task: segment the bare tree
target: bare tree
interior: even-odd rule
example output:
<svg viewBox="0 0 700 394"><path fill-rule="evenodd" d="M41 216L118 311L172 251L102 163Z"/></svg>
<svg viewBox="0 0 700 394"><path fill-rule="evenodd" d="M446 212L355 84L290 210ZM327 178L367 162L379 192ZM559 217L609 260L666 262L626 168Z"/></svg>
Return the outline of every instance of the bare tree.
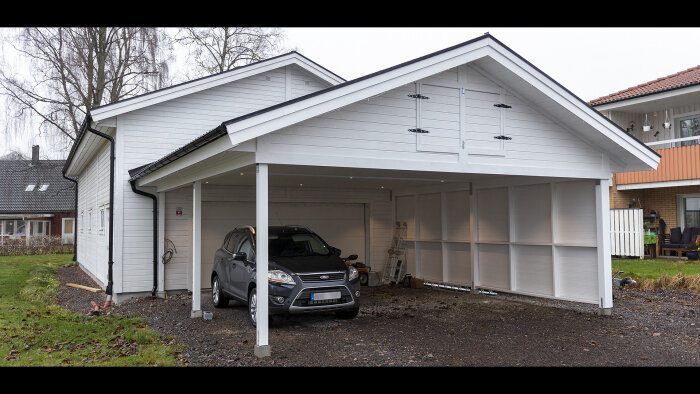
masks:
<svg viewBox="0 0 700 394"><path fill-rule="evenodd" d="M23 73L8 67L0 67L0 94L6 95L13 110L12 116L21 117L27 112L40 119L39 132L57 133L68 146L76 138L83 119L89 109L162 87L167 79L168 63L171 59L172 46L168 36L161 30L153 28L86 27L76 28L59 27L55 28L22 28L17 35L6 38L6 42L30 62L29 71Z"/></svg>
<svg viewBox="0 0 700 394"><path fill-rule="evenodd" d="M188 46L197 66L196 76L203 76L226 71L236 67L256 62L277 54L284 37L283 30L276 28L244 27L220 27L216 28L181 28L174 39L179 43Z"/></svg>

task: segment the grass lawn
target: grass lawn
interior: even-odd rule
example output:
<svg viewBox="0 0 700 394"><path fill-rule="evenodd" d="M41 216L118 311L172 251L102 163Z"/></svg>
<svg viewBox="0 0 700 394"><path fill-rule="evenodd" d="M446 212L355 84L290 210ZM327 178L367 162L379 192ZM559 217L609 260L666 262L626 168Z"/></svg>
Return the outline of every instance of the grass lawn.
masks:
<svg viewBox="0 0 700 394"><path fill-rule="evenodd" d="M612 263L613 272L620 271L624 271L623 276L630 276L636 279L650 278L651 279L657 279L664 274L671 277L680 274L691 276L694 275L700 275L700 261L693 261L677 262L666 260L650 260L630 259L618 260L613 258Z"/></svg>
<svg viewBox="0 0 700 394"><path fill-rule="evenodd" d="M38 255L34 256L0 256L0 366L62 366L66 365L143 366L151 365L168 366L180 365L177 356L179 349L173 338L165 338L147 327L146 322L139 318L109 315L89 317L66 310L56 304L58 281L57 271L59 266L72 263L72 255Z"/></svg>

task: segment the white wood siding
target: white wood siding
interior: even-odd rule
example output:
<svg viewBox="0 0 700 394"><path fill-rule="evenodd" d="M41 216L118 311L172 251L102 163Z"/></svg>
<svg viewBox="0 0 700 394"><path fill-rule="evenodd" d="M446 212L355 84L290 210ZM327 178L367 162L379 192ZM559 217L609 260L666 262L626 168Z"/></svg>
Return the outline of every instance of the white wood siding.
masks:
<svg viewBox="0 0 700 394"><path fill-rule="evenodd" d="M105 226L103 230L99 229L100 209L109 206L109 180L110 162L109 158L110 148L108 143L104 143L92 160L79 175L78 200L78 227L76 231L77 239L77 261L97 279L105 287L107 283L108 259L108 237L109 233L108 222L105 221Z"/></svg>
<svg viewBox="0 0 700 394"><path fill-rule="evenodd" d="M277 156L282 164L282 155L319 156L375 159L389 162L394 168L407 169L405 163L445 164L449 171L468 172L473 171L471 164L493 165L537 169L549 168L600 171L604 165L599 149L592 147L558 122L539 112L513 90L497 84L470 67L465 65L400 87L273 132L259 138L258 151L275 160ZM493 138L501 134L513 140L501 141ZM505 103L512 108L497 108L493 104ZM417 99L408 96L417 93L429 98ZM430 133L415 133L408 130L418 128Z"/></svg>

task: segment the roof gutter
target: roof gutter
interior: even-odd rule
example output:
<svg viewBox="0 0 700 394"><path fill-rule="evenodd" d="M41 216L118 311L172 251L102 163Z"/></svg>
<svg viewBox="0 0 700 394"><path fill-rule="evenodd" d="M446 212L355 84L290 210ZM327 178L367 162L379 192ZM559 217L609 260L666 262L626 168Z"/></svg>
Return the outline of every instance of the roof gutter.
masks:
<svg viewBox="0 0 700 394"><path fill-rule="evenodd" d="M75 185L74 211L74 217L75 215L73 226L74 253L72 260L75 264L77 260L77 233L76 228L77 230L78 195L78 182L76 179L70 178L65 175L65 168L62 174L63 178L74 183Z"/></svg>
<svg viewBox="0 0 700 394"><path fill-rule="evenodd" d="M151 198L153 202L153 271L153 279L152 296L156 296L156 294L158 283L158 266L157 262L158 244L158 206L157 199L156 195L137 189L135 184L136 180L130 180L131 190L137 194Z"/></svg>
<svg viewBox="0 0 700 394"><path fill-rule="evenodd" d="M88 114L85 121L86 130L98 136L108 140L110 144L110 186L109 205L111 214L109 220L109 246L108 269L108 280L107 287L105 291L107 295L107 300L104 307L111 305L112 301L113 287L113 244L114 236L113 232L114 212L114 173L115 151L115 144L114 139L110 136L92 128L91 126L92 120L91 116Z"/></svg>

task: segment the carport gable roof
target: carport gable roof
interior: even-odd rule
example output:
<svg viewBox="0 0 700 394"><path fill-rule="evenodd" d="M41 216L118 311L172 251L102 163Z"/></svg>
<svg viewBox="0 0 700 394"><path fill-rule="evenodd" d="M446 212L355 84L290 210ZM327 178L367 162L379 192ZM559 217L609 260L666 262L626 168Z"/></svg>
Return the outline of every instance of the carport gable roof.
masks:
<svg viewBox="0 0 700 394"><path fill-rule="evenodd" d="M489 34L487 33L482 36L422 57L349 81L245 115L226 121L222 125L157 161L133 171L131 181L142 177L222 136L224 128L233 146L296 123L420 79L477 59L489 56L508 64L508 67L519 68L523 76L528 78L527 82L537 88L544 87L556 98L561 98L567 110L575 113L583 120L607 138L622 147L651 168L655 168L660 158L659 154L639 141L533 65ZM601 149L609 149L609 145L601 144Z"/></svg>
<svg viewBox="0 0 700 394"><path fill-rule="evenodd" d="M606 137L606 142L613 142L622 147L650 167L655 168L660 159L660 155L624 130L571 92L492 36L487 33L482 36L442 50L314 93L223 122L227 130L232 144L235 145L327 112L356 102L400 86L484 57L490 57L517 74L529 84L557 102L567 111L576 115L586 123ZM600 143L599 147L604 150L610 148L608 144Z"/></svg>

